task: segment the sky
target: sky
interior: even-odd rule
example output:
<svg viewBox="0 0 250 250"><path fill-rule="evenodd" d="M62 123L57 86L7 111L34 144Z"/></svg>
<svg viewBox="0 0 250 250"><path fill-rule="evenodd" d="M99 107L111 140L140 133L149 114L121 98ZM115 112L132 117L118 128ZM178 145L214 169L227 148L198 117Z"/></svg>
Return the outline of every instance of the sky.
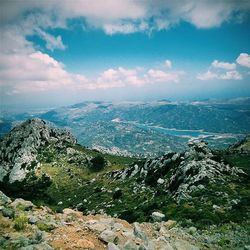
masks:
<svg viewBox="0 0 250 250"><path fill-rule="evenodd" d="M0 0L0 98L1 106L46 107L61 106L91 100L123 101L167 99L174 100L199 100L204 99L246 97L250 97L250 0L182 0L178 1L166 0L60 0Z"/></svg>

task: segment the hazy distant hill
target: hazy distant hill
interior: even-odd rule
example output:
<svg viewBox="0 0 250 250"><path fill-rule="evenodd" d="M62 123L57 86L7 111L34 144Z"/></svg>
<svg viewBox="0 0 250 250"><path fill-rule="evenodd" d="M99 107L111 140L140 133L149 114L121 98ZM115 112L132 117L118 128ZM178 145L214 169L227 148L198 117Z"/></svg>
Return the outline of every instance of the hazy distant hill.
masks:
<svg viewBox="0 0 250 250"><path fill-rule="evenodd" d="M246 134L250 132L250 98L236 98L238 99L218 100L211 100L187 102L171 102L167 100L144 102L85 102L40 113L35 116L48 120L54 123L58 126L70 128L77 138L79 142L90 147L96 147L105 151L126 154L158 154L166 151L170 149L180 151L184 149L187 141L190 137L198 137L207 140L212 147L224 148L242 138ZM23 116L27 119L27 113ZM18 120L22 120L19 114Z"/></svg>

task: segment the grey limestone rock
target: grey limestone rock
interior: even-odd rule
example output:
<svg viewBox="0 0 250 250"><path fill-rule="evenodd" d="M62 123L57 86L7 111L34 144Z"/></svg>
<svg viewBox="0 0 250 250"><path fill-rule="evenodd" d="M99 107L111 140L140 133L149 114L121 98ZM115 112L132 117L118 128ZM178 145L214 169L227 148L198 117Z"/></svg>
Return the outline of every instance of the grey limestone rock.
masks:
<svg viewBox="0 0 250 250"><path fill-rule="evenodd" d="M39 166L39 163L37 157L38 151L44 148L49 147L55 147L59 149L65 148L69 145L72 145L76 143L76 140L72 134L68 131L60 129L54 128L47 123L43 120L39 119L31 119L19 125L14 128L5 136L1 139L0 144L0 183L2 182L10 184L17 182L21 182L25 180L27 176Z"/></svg>

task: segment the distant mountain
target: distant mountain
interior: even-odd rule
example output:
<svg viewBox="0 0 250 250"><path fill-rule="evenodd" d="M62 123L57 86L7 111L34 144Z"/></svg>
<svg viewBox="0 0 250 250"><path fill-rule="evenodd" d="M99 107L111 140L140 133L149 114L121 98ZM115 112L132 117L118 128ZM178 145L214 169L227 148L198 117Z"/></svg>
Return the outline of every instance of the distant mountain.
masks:
<svg viewBox="0 0 250 250"><path fill-rule="evenodd" d="M218 100L208 100L188 102L172 102L168 100L153 101L147 102L84 102L73 105L35 114L31 114L31 117L37 116L42 119L48 120L58 126L70 129L77 138L80 143L89 147L94 148L98 147L100 150L128 155L158 155L168 150L181 151L186 148L187 141L191 138L197 138L206 140L212 148L225 148L241 139L250 132L250 98L236 98L238 99ZM22 119L22 115L10 117L13 121ZM23 114L23 118L27 119L27 114Z"/></svg>

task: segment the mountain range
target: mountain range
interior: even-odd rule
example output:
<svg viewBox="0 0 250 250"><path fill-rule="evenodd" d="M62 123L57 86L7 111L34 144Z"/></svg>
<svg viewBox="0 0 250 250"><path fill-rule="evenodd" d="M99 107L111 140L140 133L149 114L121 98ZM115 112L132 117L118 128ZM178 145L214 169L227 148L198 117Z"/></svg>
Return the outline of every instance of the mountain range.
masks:
<svg viewBox="0 0 250 250"><path fill-rule="evenodd" d="M168 150L181 151L186 148L187 143L190 138L202 139L208 142L210 146L215 149L222 149L244 138L250 131L250 98L236 98L238 99L216 100L210 100L186 102L173 102L166 100L143 102L84 102L69 106L48 110L47 111L41 110L35 112L21 113L2 112L0 127L1 134L8 132L10 128L20 122L33 117L38 117L51 122L55 125L64 128L70 129L82 145L105 152L123 155L140 155L144 156L153 155L160 155Z"/></svg>

